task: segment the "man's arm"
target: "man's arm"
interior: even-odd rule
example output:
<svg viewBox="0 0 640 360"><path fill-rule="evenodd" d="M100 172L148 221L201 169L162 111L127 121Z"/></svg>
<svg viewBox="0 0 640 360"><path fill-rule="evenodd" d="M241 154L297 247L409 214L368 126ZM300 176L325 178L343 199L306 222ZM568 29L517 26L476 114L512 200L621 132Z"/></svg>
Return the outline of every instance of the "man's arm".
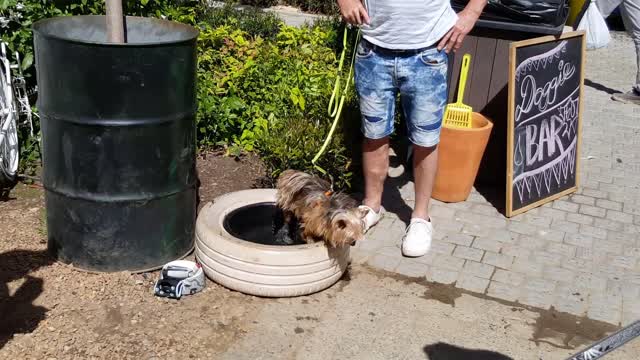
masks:
<svg viewBox="0 0 640 360"><path fill-rule="evenodd" d="M459 49L466 35L471 31L487 3L487 0L470 0L466 7L458 15L459 18L455 25L443 38L438 46L438 50L444 49L448 54L451 50L455 51Z"/></svg>
<svg viewBox="0 0 640 360"><path fill-rule="evenodd" d="M348 23L356 25L369 24L369 18L366 10L362 4L361 0L338 0L337 2L341 12L343 19Z"/></svg>

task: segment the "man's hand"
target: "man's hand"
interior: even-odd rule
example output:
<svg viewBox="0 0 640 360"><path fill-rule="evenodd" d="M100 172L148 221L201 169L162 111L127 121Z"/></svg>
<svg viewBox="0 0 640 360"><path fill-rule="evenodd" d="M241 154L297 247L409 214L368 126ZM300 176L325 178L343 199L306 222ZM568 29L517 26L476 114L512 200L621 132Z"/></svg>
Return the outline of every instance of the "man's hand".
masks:
<svg viewBox="0 0 640 360"><path fill-rule="evenodd" d="M362 4L360 0L338 0L338 5L340 9L343 19L348 23L355 25L369 24L370 20L366 10Z"/></svg>
<svg viewBox="0 0 640 360"><path fill-rule="evenodd" d="M458 20L454 26L442 39L438 46L438 50L444 49L447 54L452 50L455 52L460 48L465 37L472 29L481 14L465 9L458 14Z"/></svg>

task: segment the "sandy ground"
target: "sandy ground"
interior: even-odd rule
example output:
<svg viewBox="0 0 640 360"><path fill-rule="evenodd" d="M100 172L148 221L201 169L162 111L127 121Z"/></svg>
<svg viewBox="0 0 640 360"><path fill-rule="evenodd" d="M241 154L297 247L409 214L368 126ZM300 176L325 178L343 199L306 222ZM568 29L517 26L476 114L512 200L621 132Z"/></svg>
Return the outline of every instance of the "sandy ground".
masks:
<svg viewBox="0 0 640 360"><path fill-rule="evenodd" d="M237 293L208 282L205 292L176 301L152 296L152 285L158 273L132 275L127 273L93 274L75 270L50 258L46 252L43 193L41 188L21 184L12 192L9 200L0 204L0 359L77 359L94 358L139 359L189 358L200 359L547 359L562 359L615 329L606 324L489 300L448 287L430 284L420 280L393 276L363 267L353 267L345 277L330 289L310 296L288 299L263 299ZM260 165L250 159L239 162L216 155L200 161L199 169L202 174L217 169L236 168L234 177L214 183L203 182L203 201L227 191L249 187L260 175ZM640 339L612 353L607 359L640 359Z"/></svg>

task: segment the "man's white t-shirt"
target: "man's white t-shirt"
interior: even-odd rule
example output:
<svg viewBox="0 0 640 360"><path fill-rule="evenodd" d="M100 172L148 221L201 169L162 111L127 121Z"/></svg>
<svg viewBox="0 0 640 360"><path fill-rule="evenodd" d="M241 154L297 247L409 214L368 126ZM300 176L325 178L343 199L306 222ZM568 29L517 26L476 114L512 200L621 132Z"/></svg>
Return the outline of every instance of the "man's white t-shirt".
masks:
<svg viewBox="0 0 640 360"><path fill-rule="evenodd" d="M457 20L457 15L450 5L450 0L364 0L370 19L370 24L361 26L363 38L374 44L387 49L400 49L404 50L417 49L434 45L454 26Z"/></svg>

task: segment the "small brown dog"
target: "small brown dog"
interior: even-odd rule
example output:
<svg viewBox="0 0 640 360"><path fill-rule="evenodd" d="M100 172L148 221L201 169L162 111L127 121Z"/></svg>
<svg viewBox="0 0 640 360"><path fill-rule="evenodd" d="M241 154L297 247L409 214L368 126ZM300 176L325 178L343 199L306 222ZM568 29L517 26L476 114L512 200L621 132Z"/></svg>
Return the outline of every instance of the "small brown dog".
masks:
<svg viewBox="0 0 640 360"><path fill-rule="evenodd" d="M329 183L315 176L300 171L286 170L279 177L277 183L277 205L283 210L286 223L297 220L302 230L302 238L308 243L319 241L324 241L330 247L337 247L349 245L364 238L364 225L363 220L366 213L358 208L357 202L346 194L331 192Z"/></svg>

